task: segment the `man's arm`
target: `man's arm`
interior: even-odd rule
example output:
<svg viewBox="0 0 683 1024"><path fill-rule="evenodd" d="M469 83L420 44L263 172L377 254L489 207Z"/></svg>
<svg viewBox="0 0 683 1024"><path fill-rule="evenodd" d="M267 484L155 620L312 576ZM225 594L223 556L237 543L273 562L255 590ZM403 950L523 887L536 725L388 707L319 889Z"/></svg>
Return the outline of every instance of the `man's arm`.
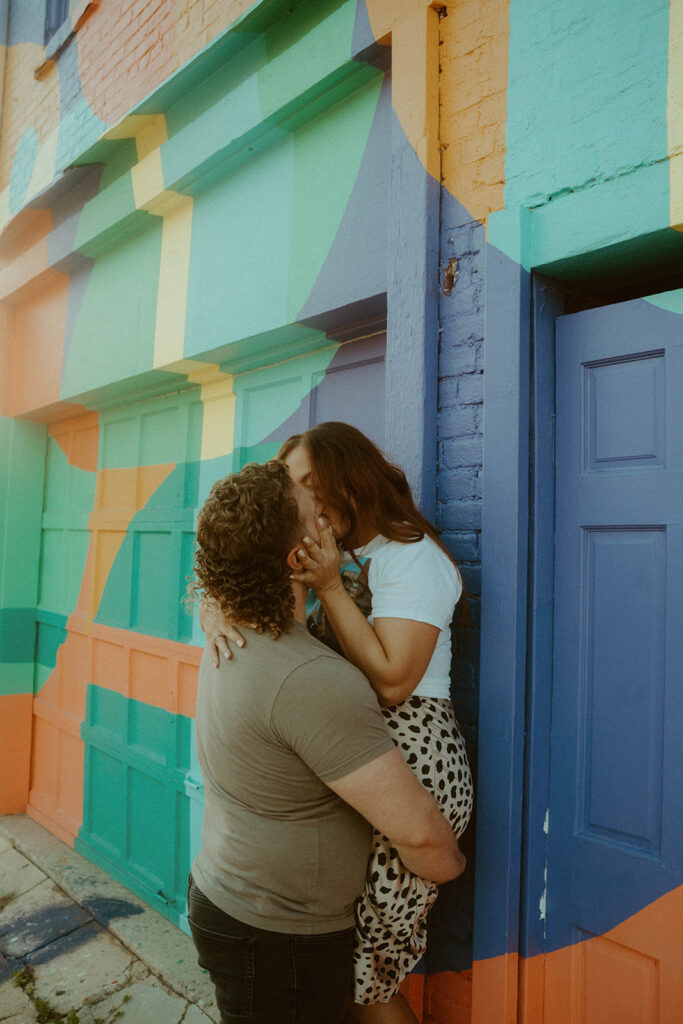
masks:
<svg viewBox="0 0 683 1024"><path fill-rule="evenodd" d="M389 751L343 777L328 783L329 787L363 816L395 846L404 865L415 874L438 884L454 879L465 870L466 860L460 850L457 839L433 796L424 789L396 749Z"/></svg>

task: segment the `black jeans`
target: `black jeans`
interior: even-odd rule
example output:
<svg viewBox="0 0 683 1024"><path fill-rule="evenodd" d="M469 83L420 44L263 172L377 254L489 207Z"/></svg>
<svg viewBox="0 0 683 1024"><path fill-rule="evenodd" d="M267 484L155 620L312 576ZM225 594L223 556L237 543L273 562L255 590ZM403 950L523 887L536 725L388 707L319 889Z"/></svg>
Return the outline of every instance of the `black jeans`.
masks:
<svg viewBox="0 0 683 1024"><path fill-rule="evenodd" d="M188 918L200 966L208 971L214 986L222 1024L329 1024L341 1024L352 1000L353 980L352 958L354 929L309 936L268 931L250 926L227 915L204 895L190 876L188 891Z"/></svg>

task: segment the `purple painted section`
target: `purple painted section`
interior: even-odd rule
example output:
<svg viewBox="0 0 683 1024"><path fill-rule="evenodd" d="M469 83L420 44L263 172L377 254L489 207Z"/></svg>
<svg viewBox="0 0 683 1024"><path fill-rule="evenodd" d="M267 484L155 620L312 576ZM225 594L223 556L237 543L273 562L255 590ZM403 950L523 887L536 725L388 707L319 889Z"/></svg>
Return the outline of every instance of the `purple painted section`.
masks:
<svg viewBox="0 0 683 1024"><path fill-rule="evenodd" d="M557 325L556 573L546 943L550 951L609 930L683 882L683 747L683 702L680 685L683 642L680 625L683 584L677 568L683 561L683 416L683 345L680 316L638 300L559 318Z"/></svg>
<svg viewBox="0 0 683 1024"><path fill-rule="evenodd" d="M374 36L372 30L365 0L357 0L352 41L352 55L357 59L357 55L362 53L372 46L375 42Z"/></svg>
<svg viewBox="0 0 683 1024"><path fill-rule="evenodd" d="M3 27L7 22L8 5L10 9L9 30L9 42L11 46L26 43L32 43L42 46L44 42L45 20L45 3L27 3L20 0L5 0L0 9L0 15L3 19Z"/></svg>
<svg viewBox="0 0 683 1024"><path fill-rule="evenodd" d="M63 367L66 366L70 346L90 274L94 266L94 260L83 256L73 249L80 217L85 204L97 194L103 171L103 165L69 168L49 190L49 208L52 218L53 228L47 237L48 265L70 275L63 353ZM46 199L39 195L28 207L37 209L46 208Z"/></svg>
<svg viewBox="0 0 683 1024"><path fill-rule="evenodd" d="M452 195L442 188L440 239L441 278L450 258L458 260L458 271L451 291L439 294L438 436L437 521L444 542L457 561L470 592L480 592L481 482L483 451L482 427L484 320L483 286L485 251L485 230ZM430 916L426 970L429 975L447 970L463 970L471 966L474 889L474 841L476 825L473 820L461 842L470 866L461 879L440 888L440 897ZM471 625L467 642L459 635L455 643L452 693L454 706L468 746L471 763L476 770L478 693L479 601L470 601Z"/></svg>
<svg viewBox="0 0 683 1024"><path fill-rule="evenodd" d="M479 750L476 905L474 957L478 960L517 951L519 931L526 680L527 580L528 564L529 436L530 278L523 268L489 245L486 264L486 422L483 490L486 495L482 525L482 634L480 683Z"/></svg>
<svg viewBox="0 0 683 1024"><path fill-rule="evenodd" d="M100 165L69 168L49 189L49 207L52 219L52 231L47 235L48 263L51 267L59 264L59 269L69 273L72 264L78 264L83 258L73 250L79 221L83 208L88 201L97 195L104 167ZM45 200L40 197L28 204L30 208L45 208Z"/></svg>
<svg viewBox="0 0 683 1024"><path fill-rule="evenodd" d="M262 443L282 443L293 434L302 432L316 423L332 420L340 420L356 426L382 448L384 440L384 381L385 335L380 335L342 345L331 361L322 380L301 403L295 412L274 431L263 439Z"/></svg>
<svg viewBox="0 0 683 1024"><path fill-rule="evenodd" d="M392 166L390 196L387 289L388 329L387 362L386 443L387 453L403 467L418 505L429 520L435 519L437 450L436 437L437 400L438 277L440 185L428 175L406 135L396 115L392 111L391 126Z"/></svg>

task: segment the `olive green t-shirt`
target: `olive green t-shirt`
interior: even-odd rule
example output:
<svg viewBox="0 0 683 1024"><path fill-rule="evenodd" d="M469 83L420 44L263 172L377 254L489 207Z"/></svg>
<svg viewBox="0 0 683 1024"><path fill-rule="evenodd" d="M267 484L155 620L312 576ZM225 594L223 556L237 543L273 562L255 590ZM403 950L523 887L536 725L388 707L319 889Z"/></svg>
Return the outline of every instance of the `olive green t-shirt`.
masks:
<svg viewBox="0 0 683 1024"><path fill-rule="evenodd" d="M370 825L326 785L368 763L394 747L375 695L361 672L310 636L304 627L297 623L274 642L267 633L248 632L246 646L217 669L205 650L200 668L196 718L197 748L205 786L205 806L201 850L191 871L198 886L215 905L244 923L267 930L304 934L319 934L343 929L354 924L353 905L364 885L371 835Z"/></svg>

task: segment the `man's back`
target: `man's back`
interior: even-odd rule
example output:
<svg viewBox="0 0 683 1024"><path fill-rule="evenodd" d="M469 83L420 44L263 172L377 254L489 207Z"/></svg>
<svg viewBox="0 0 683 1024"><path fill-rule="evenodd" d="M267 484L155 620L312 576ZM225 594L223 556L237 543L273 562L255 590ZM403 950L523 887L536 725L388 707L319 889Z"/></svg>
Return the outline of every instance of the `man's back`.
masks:
<svg viewBox="0 0 683 1024"><path fill-rule="evenodd" d="M298 622L275 642L268 633L249 633L247 648L216 670L206 652L200 670L197 710L197 743L205 786L205 814L201 851L193 868L193 877L206 896L226 913L258 928L301 934L320 934L348 927L353 921L353 903L363 888L370 836L369 824L326 786L393 748L375 697L361 673L310 637Z"/></svg>

